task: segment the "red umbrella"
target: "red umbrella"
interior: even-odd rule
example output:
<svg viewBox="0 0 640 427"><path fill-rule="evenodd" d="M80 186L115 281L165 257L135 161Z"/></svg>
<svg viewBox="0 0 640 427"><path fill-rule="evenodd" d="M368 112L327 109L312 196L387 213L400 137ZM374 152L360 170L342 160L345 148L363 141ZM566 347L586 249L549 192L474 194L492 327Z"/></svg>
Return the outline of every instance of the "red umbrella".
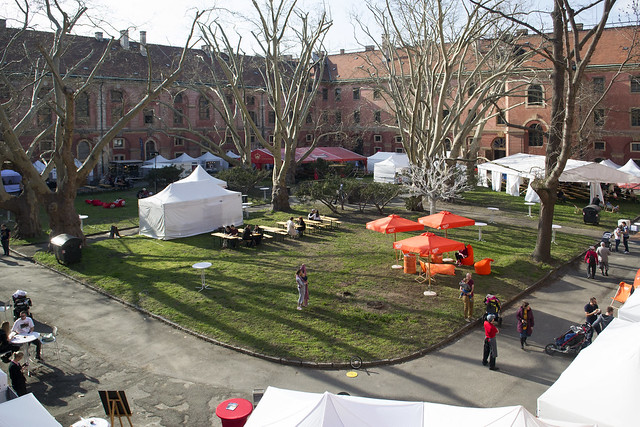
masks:
<svg viewBox="0 0 640 427"><path fill-rule="evenodd" d="M447 211L441 211L441 212L431 215L419 218L418 222L428 227L436 229L445 229L445 237L447 234L447 230L450 228L455 228L475 225L475 220L460 216Z"/></svg>
<svg viewBox="0 0 640 427"><path fill-rule="evenodd" d="M366 223L366 228L372 230L386 234L394 233L394 243L396 240L396 232L415 231L419 231L424 229L424 225L414 221L406 219L394 214L382 218Z"/></svg>

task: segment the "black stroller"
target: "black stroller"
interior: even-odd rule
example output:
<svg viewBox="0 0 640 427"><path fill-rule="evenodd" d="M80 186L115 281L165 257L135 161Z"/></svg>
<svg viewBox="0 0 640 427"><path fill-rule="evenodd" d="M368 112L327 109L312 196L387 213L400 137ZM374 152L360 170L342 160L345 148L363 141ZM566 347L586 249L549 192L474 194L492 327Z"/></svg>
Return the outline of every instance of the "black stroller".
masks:
<svg viewBox="0 0 640 427"><path fill-rule="evenodd" d="M14 308L13 312L15 321L20 317L20 313L24 310L27 314L27 316L33 318L30 312L30 308L32 305L31 299L26 296L26 293L22 293L17 292L12 296Z"/></svg>
<svg viewBox="0 0 640 427"><path fill-rule="evenodd" d="M611 243L611 241L612 233L607 231L603 233L601 241L604 243L606 248L610 249Z"/></svg>
<svg viewBox="0 0 640 427"><path fill-rule="evenodd" d="M588 224L599 225L600 213L601 208L597 205L588 205L583 208L583 220L585 224L590 223Z"/></svg>
<svg viewBox="0 0 640 427"><path fill-rule="evenodd" d="M569 330L562 335L556 338L554 343L546 344L545 351L547 354L552 355L556 352L568 354L578 354L581 350L589 345L592 333L590 324L586 323L582 325L572 325Z"/></svg>

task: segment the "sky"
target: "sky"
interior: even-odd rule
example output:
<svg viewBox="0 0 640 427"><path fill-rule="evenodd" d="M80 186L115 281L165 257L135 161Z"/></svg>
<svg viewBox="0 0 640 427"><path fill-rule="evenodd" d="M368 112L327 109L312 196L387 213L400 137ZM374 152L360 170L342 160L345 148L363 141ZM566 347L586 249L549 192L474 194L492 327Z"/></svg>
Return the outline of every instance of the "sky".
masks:
<svg viewBox="0 0 640 427"><path fill-rule="evenodd" d="M247 17L252 14L253 7L250 0L85 0L89 9L87 13L92 16L104 21L104 33L117 36L120 30L128 28L132 40L138 40L140 30L147 31L147 43L182 46L186 39L191 22L196 10L202 10L214 7L228 9L237 13L236 18L223 18L224 27L227 31L242 32L244 39L243 44L245 51L250 52L256 45L251 44L250 27ZM325 5L333 22L325 41L325 50L330 53L337 53L341 48L350 51L363 50L363 45L374 44L363 33L354 28L355 16L371 25L373 21L364 0L298 0L298 6L304 10L312 13L318 11ZM0 16L8 18L8 27L15 27L20 24L15 20L16 10L14 0L0 1ZM618 0L615 12L609 22L629 20L622 12L629 9L629 4L634 0ZM91 23L77 27L77 34L92 36L97 29ZM533 0L531 7L541 8L552 0ZM48 30L36 21L32 25L43 30ZM71 0L62 0L67 3Z"/></svg>

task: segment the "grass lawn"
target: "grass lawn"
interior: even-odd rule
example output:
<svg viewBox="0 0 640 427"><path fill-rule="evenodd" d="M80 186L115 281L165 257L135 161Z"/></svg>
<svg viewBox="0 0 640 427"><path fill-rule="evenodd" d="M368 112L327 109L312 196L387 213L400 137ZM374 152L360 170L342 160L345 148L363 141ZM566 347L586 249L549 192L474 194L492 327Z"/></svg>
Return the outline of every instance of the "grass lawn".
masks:
<svg viewBox="0 0 640 427"><path fill-rule="evenodd" d="M371 209L363 213L347 210L341 217L341 229L308 235L300 239L264 243L260 248L219 249L209 234L169 241L161 241L139 236L97 242L84 249L82 263L66 267L59 266L51 254L37 253L37 259L90 282L130 302L215 339L274 356L321 362L344 362L356 354L366 361L404 356L437 342L464 325L458 283L465 273L474 271L469 267L456 268L456 276L438 276L434 288L439 295L435 297L422 296L426 286L417 283L414 276L389 268L394 263L393 236L366 230L363 224L380 216ZM530 255L535 245L536 230L528 227L491 224L483 229L484 242L478 242L476 227L452 229L449 238L473 244L476 260L489 257L495 260L490 277L473 275L476 282L475 317L483 313L482 298L491 290L505 301L531 285L554 266L531 263ZM499 207L503 211L527 212L522 199L480 190L467 193L463 203ZM561 232L552 250L558 264L573 257L595 241L592 237ZM294 276L295 271L302 262L308 266L310 300L308 309L296 311L297 291ZM247 223L272 225L291 216L286 213L254 212ZM135 205L135 198L123 210L88 207L78 211L89 215L88 226L103 227L96 222L103 212L121 213ZM581 226L581 215L570 206L558 206L558 222ZM208 260L214 264L207 272L207 282L213 289L197 292L201 277L190 265ZM623 214L607 214L602 221L606 228ZM414 220L424 215L396 209L397 213ZM133 217L118 219L123 223L137 223L137 209L133 209ZM295 206L294 216L307 214L309 206ZM416 232L399 234L398 239L414 236ZM116 220L109 217L106 226ZM117 193L107 193L114 199Z"/></svg>

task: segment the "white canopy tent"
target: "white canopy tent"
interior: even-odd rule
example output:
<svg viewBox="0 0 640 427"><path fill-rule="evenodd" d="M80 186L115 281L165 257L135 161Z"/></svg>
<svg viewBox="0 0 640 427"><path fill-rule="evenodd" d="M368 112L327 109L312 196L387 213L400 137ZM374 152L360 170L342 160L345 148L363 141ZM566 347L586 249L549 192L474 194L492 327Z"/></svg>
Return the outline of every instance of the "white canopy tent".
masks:
<svg viewBox="0 0 640 427"><path fill-rule="evenodd" d="M545 165L545 156L520 153L478 165L478 180L480 185L488 186L488 174L491 172L492 186L495 191L499 191L503 173L507 177L507 193L516 195L516 177L525 178L530 180L544 173ZM597 195L600 200L604 200L599 183L617 183L621 182L632 183L640 183L640 178L598 163L569 159L560 177L560 182L582 182L591 184L590 198L593 199ZM537 196L530 195L529 201L540 201L534 200Z"/></svg>
<svg viewBox="0 0 640 427"><path fill-rule="evenodd" d="M618 171L626 172L627 173L637 177L640 177L640 169L634 160L630 159L626 164L618 168Z"/></svg>
<svg viewBox="0 0 640 427"><path fill-rule="evenodd" d="M210 152L206 152L197 158L196 159L199 163L202 166L206 169L208 169L207 164L218 170L223 170L228 169L229 165L227 161L220 157L216 156Z"/></svg>
<svg viewBox="0 0 640 427"><path fill-rule="evenodd" d="M183 176L192 172L193 168L199 164L198 160L185 153L184 153L176 158L171 160L171 164L178 168L183 170Z"/></svg>
<svg viewBox="0 0 640 427"><path fill-rule="evenodd" d="M637 398L640 392L640 383L638 379L640 372L640 342L637 338L640 334L640 323L618 319L613 320L588 348L582 350L579 354L550 388L538 398L537 414L540 418L593 423L600 427L628 426L637 425L638 415L636 410Z"/></svg>
<svg viewBox="0 0 640 427"><path fill-rule="evenodd" d="M614 162L609 159L605 159L600 162L598 162L602 165L615 169L619 169L621 166Z"/></svg>
<svg viewBox="0 0 640 427"><path fill-rule="evenodd" d="M141 168L148 169L160 168L172 166L172 164L170 160L158 154L158 155L153 158L150 159L145 161L141 167Z"/></svg>
<svg viewBox="0 0 640 427"><path fill-rule="evenodd" d="M4 402L0 404L0 427L32 426L45 427L63 427L60 423L56 421L35 397L32 393Z"/></svg>
<svg viewBox="0 0 640 427"><path fill-rule="evenodd" d="M219 227L232 224L239 225L243 223L241 193L227 190L221 187L218 180L208 175L199 165L189 177L173 183L157 194L150 197L139 200L139 234L155 238L166 240L196 235L211 231Z"/></svg>
<svg viewBox="0 0 640 427"><path fill-rule="evenodd" d="M408 158L406 154L395 156L391 156L384 160L376 163L374 167L374 182L392 183L396 183L400 182L399 177L404 171L408 170L409 166Z"/></svg>
<svg viewBox="0 0 640 427"><path fill-rule="evenodd" d="M328 392L322 393L311 393L268 387L262 398L245 425L246 427L289 426L319 427L323 426L338 427L392 426L415 427L431 426L438 427L447 425L472 427L479 426L509 427L524 426L558 426L563 424L546 423L537 419L522 406L514 406L498 408L469 408L425 402L410 402L337 395Z"/></svg>
<svg viewBox="0 0 640 427"><path fill-rule="evenodd" d="M231 158L235 158L236 159L241 157L241 156L237 154L230 150L226 152L226 155Z"/></svg>
<svg viewBox="0 0 640 427"><path fill-rule="evenodd" d="M181 182L206 181L212 182L224 188L227 188L227 182L211 176L206 171L203 167L199 165L189 176L180 181Z"/></svg>
<svg viewBox="0 0 640 427"><path fill-rule="evenodd" d="M0 173L4 190L8 193L17 193L21 192L21 184L22 178L21 174L15 171L8 169L3 169Z"/></svg>
<svg viewBox="0 0 640 427"><path fill-rule="evenodd" d="M374 166L378 163L387 159L391 157L397 157L408 156L404 153L400 153L390 152L379 151L371 156L367 157L367 172L374 172Z"/></svg>

